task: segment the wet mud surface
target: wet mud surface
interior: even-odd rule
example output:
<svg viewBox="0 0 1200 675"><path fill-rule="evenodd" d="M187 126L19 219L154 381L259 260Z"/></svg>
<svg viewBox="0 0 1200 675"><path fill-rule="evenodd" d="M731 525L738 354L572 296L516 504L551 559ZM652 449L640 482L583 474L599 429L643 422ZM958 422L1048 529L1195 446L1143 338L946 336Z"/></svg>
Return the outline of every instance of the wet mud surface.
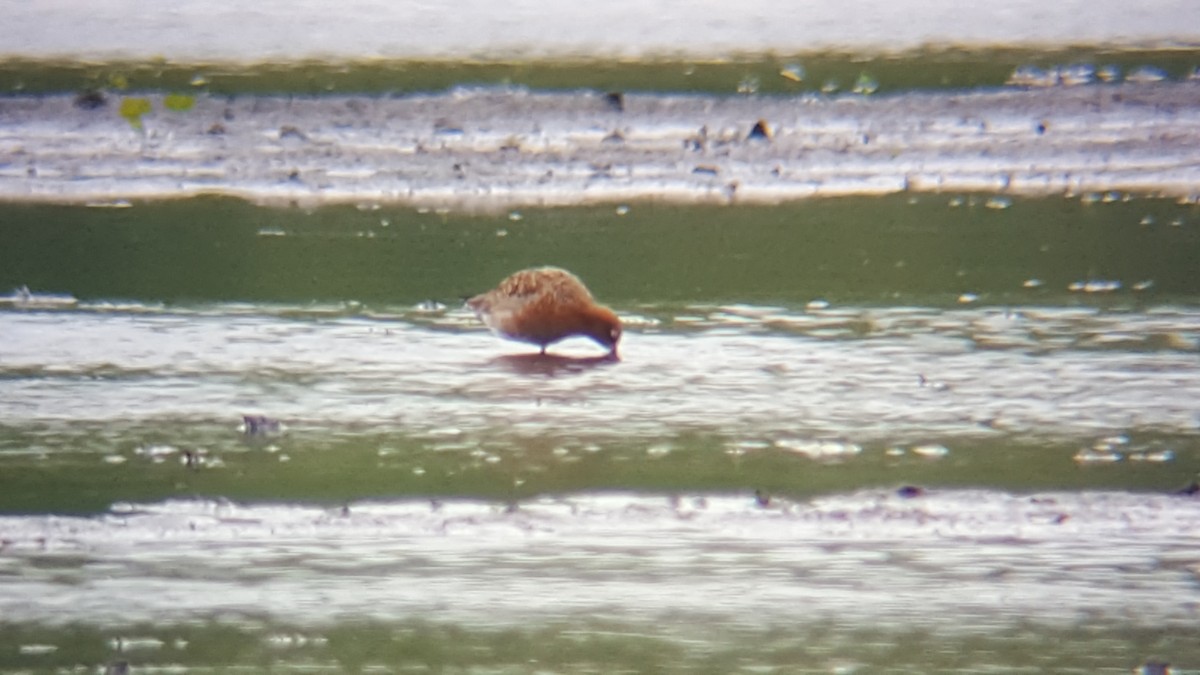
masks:
<svg viewBox="0 0 1200 675"><path fill-rule="evenodd" d="M860 96L726 97L482 89L397 97L199 97L185 110L171 110L164 96L113 96L109 103L87 110L74 96L10 97L0 100L0 196L6 200L77 203L223 194L273 204L376 203L487 211L534 205L569 205L654 200L677 203L772 204L813 197L959 191L1036 195L1126 191L1191 199L1199 182L1193 148L1200 136L1200 83L1172 83L1039 87L968 93L908 93L872 98ZM144 101L148 114L123 118L116 109L131 100Z"/></svg>

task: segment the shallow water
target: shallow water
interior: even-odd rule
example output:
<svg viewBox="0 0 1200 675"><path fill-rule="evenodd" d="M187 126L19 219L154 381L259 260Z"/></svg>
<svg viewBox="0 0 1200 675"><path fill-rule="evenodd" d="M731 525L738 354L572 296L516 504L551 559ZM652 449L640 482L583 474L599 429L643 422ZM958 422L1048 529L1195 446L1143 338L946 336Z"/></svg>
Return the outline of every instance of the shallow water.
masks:
<svg viewBox="0 0 1200 675"><path fill-rule="evenodd" d="M960 198L894 198L719 211L635 205L617 216L607 209L546 210L495 216L453 216L396 209L330 207L310 214L221 202L150 204L116 210L42 206L10 208L4 283L33 287L4 299L5 347L1 418L12 424L162 425L172 429L265 413L298 427L448 435L654 438L696 433L749 441L789 438L901 444L952 438L1075 439L1125 433L1188 434L1196 431L1200 283L1192 272L1200 246L1193 206L1156 200L1093 204L1062 200L1027 200L998 211ZM563 343L551 359L536 359L522 346L495 340L461 305L461 299L490 286L511 269L551 261L578 271L629 325L620 362L578 360L601 353L585 341ZM316 304L279 302L292 296L313 298ZM689 260L708 258L710 267L689 267ZM603 250L599 241L631 243Z"/></svg>
<svg viewBox="0 0 1200 675"><path fill-rule="evenodd" d="M1200 568L1195 481L1200 472L1200 219L1195 192L1196 83L1189 51L1091 52L981 52L700 61L440 64L413 62L199 66L193 63L9 62L0 67L0 117L0 487L0 672L94 671L127 661L135 672L319 671L324 672L1126 672L1161 659L1182 673L1199 669ZM553 263L576 271L627 323L618 363L584 340L561 344L546 359L489 335L461 304L515 269ZM143 99L152 112L122 117L122 105ZM749 137L761 118L770 138Z"/></svg>
<svg viewBox="0 0 1200 675"><path fill-rule="evenodd" d="M1158 657L1184 667L1200 662L1192 637L1200 606L1199 501L1181 491L1200 471L1200 313L1195 205L1114 193L1091 199L1015 199L998 209L986 195L904 196L723 209L645 204L471 215L371 205L282 210L217 199L132 203L126 208L10 204L4 208L0 283L15 289L0 302L0 580L4 670L72 668L127 661L137 669L383 670L761 672L1123 672ZM582 340L557 345L548 359L489 335L460 303L515 268L545 261L574 268L628 323L619 363L593 359L603 351ZM245 430L242 415L265 415L282 423L280 430Z"/></svg>
<svg viewBox="0 0 1200 675"><path fill-rule="evenodd" d="M1064 662L1096 672L1128 670L1109 650L1145 648L1191 632L1196 614L1195 587L1200 568L1195 531L1200 512L1191 498L1074 492L1021 497L985 492L936 492L913 498L864 492L800 503L689 495L666 498L619 494L535 500L513 508L474 502L358 502L334 509L192 501L119 505L102 519L6 518L2 568L8 579L0 606L7 621L45 627L50 643L31 630L20 639L50 649L41 662L59 660L53 627L83 626L85 640L101 642L88 626L114 626L108 653L150 665L201 661L220 644L238 643L288 669L311 659L332 670L367 662L428 667L480 658L501 671L514 667L498 645L474 645L473 656L460 655L444 625L484 642L497 632L509 640L573 645L558 654L546 646L523 647L523 658L565 660L559 666L574 672L627 667L717 671L783 667L792 672L821 672L849 668L899 672L913 666L902 643L941 644L944 654L923 656L917 668L978 667L1030 650L1020 660L1045 667ZM1085 654L1071 634L1083 627L1091 642L1111 645ZM398 640L416 629L429 641L420 653ZM336 627L348 621L367 628L354 643ZM1172 648L1175 658L1196 658L1195 644ZM29 653L11 663L39 661ZM636 653L645 644L659 657ZM618 649L601 656L605 641Z"/></svg>
<svg viewBox="0 0 1200 675"><path fill-rule="evenodd" d="M500 344L485 332L435 329L380 319L307 319L179 313L37 312L7 316L3 418L8 424L161 424L175 427L239 419L239 413L266 413L303 427L487 436L657 437L683 433L714 433L750 440L778 437L907 443L928 439L997 435L1082 437L1144 429L1177 434L1196 430L1193 394L1200 394L1194 340L1198 319L1190 312L1170 311L1107 321L1088 312L1013 309L930 313L911 310L818 311L808 315L763 311L777 329L764 326L752 307L710 313L710 328L697 328L690 315L684 332L656 328L630 331L620 363L571 358L599 355L585 343L561 347L548 359ZM1142 336L1152 329L1179 336L1177 345L1141 349ZM883 326L862 336L844 337L846 325L866 322ZM448 319L468 324L466 312L451 312ZM89 345L105 345L102 351L89 356ZM1064 340L1085 344L1059 347Z"/></svg>

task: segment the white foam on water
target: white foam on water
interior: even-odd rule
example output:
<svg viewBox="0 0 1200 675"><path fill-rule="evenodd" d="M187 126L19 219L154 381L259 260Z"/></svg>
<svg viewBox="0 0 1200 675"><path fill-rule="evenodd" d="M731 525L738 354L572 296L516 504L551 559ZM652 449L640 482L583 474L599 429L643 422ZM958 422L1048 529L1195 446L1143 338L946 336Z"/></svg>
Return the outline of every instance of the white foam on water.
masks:
<svg viewBox="0 0 1200 675"><path fill-rule="evenodd" d="M1200 319L1192 310L1164 308L1137 314L1066 308L992 308L940 310L872 308L790 312L768 307L695 308L690 318L644 332L632 327L624 340L621 361L587 367L571 361L530 363L521 359L522 346L498 341L452 311L439 316L404 308L368 319L319 307L296 313L285 307L259 314L238 308L115 311L104 306L5 313L5 356L0 375L0 423L19 426L49 423L128 425L167 419L173 425L237 418L250 407L274 418L334 429L352 427L420 433L453 428L473 439L496 432L523 434L669 435L688 429L815 443L853 441L925 445L938 438L980 438L1005 433L1076 437L1105 436L1132 427L1191 434L1197 423L1194 401L1200 400L1200 370L1192 341L1154 342L1164 335L1195 335ZM592 344L560 345L562 355L594 356Z"/></svg>
<svg viewBox="0 0 1200 675"><path fill-rule="evenodd" d="M983 491L931 491L910 499L895 493L863 492L798 502L774 499L764 508L747 496L584 494L509 505L474 501L385 501L352 503L343 508L199 501L115 505L111 513L94 517L0 516L0 567L6 580L0 611L7 619L59 625L180 621L217 615L273 616L296 625L323 625L349 615L362 620L430 616L471 625L575 617L597 612L634 621L687 614L726 625L762 627L790 623L894 624L967 632L1017 625L1030 616L1065 627L1082 618L1157 627L1194 622L1200 557L1200 501L1190 497L1098 492L1021 495Z"/></svg>

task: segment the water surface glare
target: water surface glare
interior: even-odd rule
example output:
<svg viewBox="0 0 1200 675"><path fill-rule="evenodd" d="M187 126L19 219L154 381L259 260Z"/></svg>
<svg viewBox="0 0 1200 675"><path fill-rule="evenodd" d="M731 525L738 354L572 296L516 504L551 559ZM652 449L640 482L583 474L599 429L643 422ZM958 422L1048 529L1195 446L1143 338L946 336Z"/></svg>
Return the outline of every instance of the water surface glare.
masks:
<svg viewBox="0 0 1200 675"><path fill-rule="evenodd" d="M729 628L834 622L850 626L921 626L940 633L988 633L1034 618L1057 628L1081 621L1137 627L1194 626L1200 606L1200 502L1188 497L1085 492L1020 496L996 492L936 491L912 498L870 491L800 502L775 500L763 508L749 497L588 495L541 499L509 505L470 501L356 502L341 508L198 501L116 505L108 514L92 517L0 517L0 565L6 581L0 611L7 621L57 625L175 623L218 616L269 617L312 628L344 619L391 621L421 616L471 627L603 617L648 626L687 621Z"/></svg>
<svg viewBox="0 0 1200 675"><path fill-rule="evenodd" d="M1163 309L1143 313L1044 308L937 311L896 307L800 312L744 307L694 309L687 315L632 319L619 363L588 361L601 352L587 342L569 342L552 349L557 355L538 359L523 346L496 340L458 309L433 316L398 313L377 318L157 311L10 311L3 314L5 342L0 371L0 424L15 426L59 422L124 424L159 419L178 425L237 420L244 414L267 414L291 424L332 430L352 426L417 433L448 429L488 433L654 436L691 429L736 435L785 433L822 438L905 441L1004 432L1051 436L1077 436L1138 428L1177 433L1195 432L1200 394L1200 366L1195 355L1198 320L1194 312Z"/></svg>
<svg viewBox="0 0 1200 675"><path fill-rule="evenodd" d="M70 672L127 660L135 670L546 672L1126 672L1155 657L1197 665L1197 499L1187 494L1200 468L1196 206L1105 192L1078 199L1011 200L975 194L816 201L771 208L680 208L636 202L620 208L534 209L479 216L364 205L275 210L215 198L130 204L131 208L5 205L0 230L0 357L0 672ZM574 270L627 324L619 363L594 360L603 351L583 340L557 345L547 359L489 334L460 304L517 268L549 262Z"/></svg>

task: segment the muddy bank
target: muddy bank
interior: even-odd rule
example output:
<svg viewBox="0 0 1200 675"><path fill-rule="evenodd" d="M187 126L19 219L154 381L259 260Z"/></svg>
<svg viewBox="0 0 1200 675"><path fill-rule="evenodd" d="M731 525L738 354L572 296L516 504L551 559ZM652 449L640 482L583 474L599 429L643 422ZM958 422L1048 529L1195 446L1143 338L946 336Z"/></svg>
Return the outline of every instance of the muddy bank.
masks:
<svg viewBox="0 0 1200 675"><path fill-rule="evenodd" d="M0 102L0 198L11 201L86 203L218 194L277 204L386 203L435 208L497 210L526 205L569 205L654 200L679 203L772 204L807 198L911 192L970 191L1009 195L1075 194L1128 191L1194 199L1200 179L1193 149L1200 143L1200 83L1192 82L1018 89L973 93L913 93L882 97L725 97L458 89L446 93L400 97L202 97L194 99L97 95L96 101L66 96L6 98ZM148 113L130 115L144 99Z"/></svg>

